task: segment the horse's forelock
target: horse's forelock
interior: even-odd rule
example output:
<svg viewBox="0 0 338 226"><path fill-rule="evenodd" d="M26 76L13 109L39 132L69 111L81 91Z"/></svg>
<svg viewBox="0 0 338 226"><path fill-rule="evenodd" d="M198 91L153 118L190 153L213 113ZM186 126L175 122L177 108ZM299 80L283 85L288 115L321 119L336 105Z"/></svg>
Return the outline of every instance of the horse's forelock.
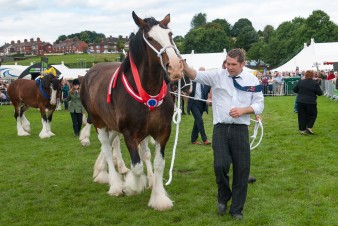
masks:
<svg viewBox="0 0 338 226"><path fill-rule="evenodd" d="M61 81L56 77L55 76L52 80L52 85L54 90L59 90L60 89L60 85Z"/></svg>

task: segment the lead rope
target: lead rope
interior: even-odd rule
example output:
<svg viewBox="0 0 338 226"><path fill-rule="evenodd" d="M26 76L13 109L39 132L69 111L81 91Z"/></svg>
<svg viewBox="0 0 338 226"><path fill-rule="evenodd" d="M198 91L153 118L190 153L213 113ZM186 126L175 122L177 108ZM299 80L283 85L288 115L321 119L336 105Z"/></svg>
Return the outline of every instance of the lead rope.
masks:
<svg viewBox="0 0 338 226"><path fill-rule="evenodd" d="M263 125L261 119L257 120L250 119L253 121L255 121L255 123L254 132L252 136L251 135L252 140L250 144L250 150L252 150L259 146L262 140L264 132ZM258 132L259 127L261 129L261 133L260 138L256 145L254 147L253 144L256 139Z"/></svg>
<svg viewBox="0 0 338 226"><path fill-rule="evenodd" d="M172 179L172 172L173 170L175 157L177 144L178 140L179 129L179 125L181 121L181 119L182 111L180 107L181 97L181 90L182 89L178 88L177 99L178 99L175 111L173 115L173 121L176 125L176 131L174 145L173 149L172 156L171 164L169 172L169 178L165 185L167 186L171 183ZM181 80L178 80L178 86L179 88L181 84Z"/></svg>

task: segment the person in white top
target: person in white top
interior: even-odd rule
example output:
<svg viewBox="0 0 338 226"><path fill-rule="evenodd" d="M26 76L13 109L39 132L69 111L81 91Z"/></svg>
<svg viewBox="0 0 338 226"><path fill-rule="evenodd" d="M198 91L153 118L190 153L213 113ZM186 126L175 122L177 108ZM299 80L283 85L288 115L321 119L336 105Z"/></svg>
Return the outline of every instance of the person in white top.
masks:
<svg viewBox="0 0 338 226"><path fill-rule="evenodd" d="M232 199L230 210L231 216L236 219L242 219L243 215L242 211L244 206L247 194L248 180L250 169L250 148L248 126L250 123L250 114L258 115L262 113L264 108L264 98L259 80L252 74L244 70L245 62L245 52L241 49L234 49L228 52L226 59L226 65L227 69L219 69L204 71L196 71L183 61L184 67L184 72L188 77L196 82L211 86L212 94L213 124L214 124L212 144L214 155L214 168L218 190L218 211L220 215L225 214L228 201ZM231 163L233 164L233 182L231 191L228 175Z"/></svg>

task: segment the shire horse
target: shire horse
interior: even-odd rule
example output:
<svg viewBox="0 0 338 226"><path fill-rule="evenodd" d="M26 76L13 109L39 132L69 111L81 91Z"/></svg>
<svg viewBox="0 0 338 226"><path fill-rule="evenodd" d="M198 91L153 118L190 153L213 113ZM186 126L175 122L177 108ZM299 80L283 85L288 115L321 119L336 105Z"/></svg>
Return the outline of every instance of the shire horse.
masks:
<svg viewBox="0 0 338 226"><path fill-rule="evenodd" d="M147 158L149 164L150 154L149 148L140 148L143 152L139 151L138 146L145 144L148 136L152 137L155 141L154 175L148 178L148 182L152 189L151 195L148 206L160 211L171 208L173 204L166 192L163 185L163 173L165 165L164 151L171 132L171 122L174 109L174 105L164 80L165 76L169 76L171 80L177 80L181 78L183 67L178 51L172 39L172 32L167 26L170 21L169 13L161 22L151 18L141 19L132 11L132 16L135 23L139 28L138 32L131 38L129 52L122 64L105 62L97 64L88 71L83 80L80 93L82 103L88 114L88 118L97 130L98 138L101 143L101 152L96 162L104 160L108 168L108 173L99 168L98 175L102 174L110 185L108 194L116 196L140 194L146 186L146 178L143 171L143 163L141 159ZM112 147L117 145L113 142L119 142L118 136L122 133L131 158L131 170L127 172L124 178L120 176L120 169L116 170L114 165ZM81 132L80 139L90 137L90 126L85 126Z"/></svg>
<svg viewBox="0 0 338 226"><path fill-rule="evenodd" d="M35 80L19 79L14 81L8 88L8 95L14 107L15 112L14 116L17 122L17 132L18 136L25 136L30 135L30 123L25 116L25 112L30 107L39 108L42 119L42 125L43 127L39 135L41 139L50 137L55 135L51 130L52 115L55 110L56 106L57 98L60 97L61 91L61 84L62 78L60 79L56 77L56 74L52 73L48 73Z"/></svg>

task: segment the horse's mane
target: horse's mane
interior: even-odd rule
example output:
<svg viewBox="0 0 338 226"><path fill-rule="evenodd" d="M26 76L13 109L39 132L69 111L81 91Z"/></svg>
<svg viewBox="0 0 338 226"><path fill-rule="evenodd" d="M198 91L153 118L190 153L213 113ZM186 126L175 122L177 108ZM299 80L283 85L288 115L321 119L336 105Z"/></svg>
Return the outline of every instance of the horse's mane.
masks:
<svg viewBox="0 0 338 226"><path fill-rule="evenodd" d="M53 85L53 88L56 89L57 89L58 84L59 86L58 78L56 77L52 74L46 74L41 80L41 84L43 88L48 89L50 87L50 83L54 84Z"/></svg>

